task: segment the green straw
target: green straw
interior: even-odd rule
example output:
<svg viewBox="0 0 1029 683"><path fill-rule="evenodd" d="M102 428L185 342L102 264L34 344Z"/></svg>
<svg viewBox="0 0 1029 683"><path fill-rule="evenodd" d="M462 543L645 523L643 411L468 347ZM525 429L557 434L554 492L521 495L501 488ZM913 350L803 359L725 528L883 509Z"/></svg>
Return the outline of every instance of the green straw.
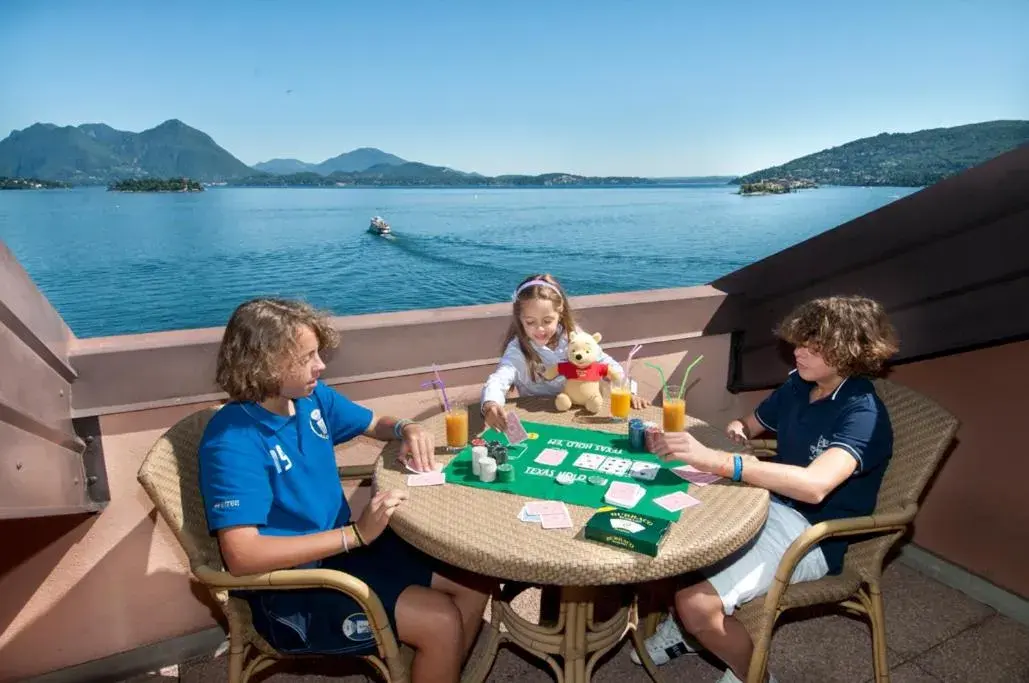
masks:
<svg viewBox="0 0 1029 683"><path fill-rule="evenodd" d="M690 371L705 357L701 355L695 359L687 368L680 386L680 389L678 393L678 399L682 399L684 395L684 391Z"/></svg>
<svg viewBox="0 0 1029 683"><path fill-rule="evenodd" d="M668 396L667 384L662 368L657 365L645 361L644 363L645 365L654 369L658 372L662 382L663 396L667 400Z"/></svg>

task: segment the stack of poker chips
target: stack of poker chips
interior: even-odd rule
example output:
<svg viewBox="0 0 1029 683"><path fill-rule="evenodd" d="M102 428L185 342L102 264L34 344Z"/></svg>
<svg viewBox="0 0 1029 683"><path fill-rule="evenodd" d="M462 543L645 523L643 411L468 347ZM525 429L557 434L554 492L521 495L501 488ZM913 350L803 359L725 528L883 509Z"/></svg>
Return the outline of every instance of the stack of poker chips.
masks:
<svg viewBox="0 0 1029 683"><path fill-rule="evenodd" d="M497 477L497 472L498 466L495 460L487 456L481 460L479 465L480 469L479 477L481 482L486 483L491 483L495 481Z"/></svg>
<svg viewBox="0 0 1029 683"><path fill-rule="evenodd" d="M645 436L645 446L647 451L653 453L655 452L655 438L662 431L656 422L646 421L648 422L644 422Z"/></svg>
<svg viewBox="0 0 1029 683"><path fill-rule="evenodd" d="M508 463L508 454L507 447L496 441L491 441L487 443L488 455L496 461L498 465L503 465Z"/></svg>
<svg viewBox="0 0 1029 683"><path fill-rule="evenodd" d="M484 445L473 445L471 454L472 460L472 468L474 476L479 477L481 476L481 460L488 458L488 448Z"/></svg>
<svg viewBox="0 0 1029 683"><path fill-rule="evenodd" d="M643 452L646 450L645 435L645 425L643 420L639 418L633 418L628 421L628 434L631 450L638 452Z"/></svg>

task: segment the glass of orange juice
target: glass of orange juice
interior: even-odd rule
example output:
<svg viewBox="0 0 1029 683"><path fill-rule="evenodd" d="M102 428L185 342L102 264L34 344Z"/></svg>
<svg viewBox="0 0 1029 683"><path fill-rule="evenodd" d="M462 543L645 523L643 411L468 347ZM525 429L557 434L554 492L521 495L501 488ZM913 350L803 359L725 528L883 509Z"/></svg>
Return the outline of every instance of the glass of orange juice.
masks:
<svg viewBox="0 0 1029 683"><path fill-rule="evenodd" d="M463 449L468 444L468 411L466 406L452 406L445 414L446 434L447 446L451 451Z"/></svg>
<svg viewBox="0 0 1029 683"><path fill-rule="evenodd" d="M610 388L610 413L613 420L623 421L628 418L631 406L631 391L629 378L627 376L617 382L612 381Z"/></svg>
<svg viewBox="0 0 1029 683"><path fill-rule="evenodd" d="M663 413L663 428L665 432L681 432L685 430L686 421L685 406L685 399L681 398L665 398L662 405Z"/></svg>

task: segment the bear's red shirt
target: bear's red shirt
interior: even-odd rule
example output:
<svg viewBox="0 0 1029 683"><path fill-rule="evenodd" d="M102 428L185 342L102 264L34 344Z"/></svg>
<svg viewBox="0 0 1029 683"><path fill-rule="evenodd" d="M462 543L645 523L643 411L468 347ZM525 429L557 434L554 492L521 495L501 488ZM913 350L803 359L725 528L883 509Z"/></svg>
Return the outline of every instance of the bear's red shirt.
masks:
<svg viewBox="0 0 1029 683"><path fill-rule="evenodd" d="M572 363L566 361L558 363L557 370L559 375L569 379L584 381L598 381L608 376L608 364L596 362L592 363L588 366L580 368Z"/></svg>

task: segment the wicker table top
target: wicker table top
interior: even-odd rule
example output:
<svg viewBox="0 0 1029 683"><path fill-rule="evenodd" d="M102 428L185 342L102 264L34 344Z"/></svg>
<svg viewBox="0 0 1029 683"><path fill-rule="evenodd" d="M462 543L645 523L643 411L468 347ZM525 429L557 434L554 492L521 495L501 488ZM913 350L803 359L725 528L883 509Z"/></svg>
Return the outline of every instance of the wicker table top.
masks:
<svg viewBox="0 0 1029 683"><path fill-rule="evenodd" d="M672 576L712 565L744 545L756 534L766 519L769 496L766 491L725 480L705 487L690 487L690 494L703 503L684 510L661 544L656 558L584 540L582 529L594 510L568 504L573 523L571 529L543 530L536 524L522 523L516 515L530 498L458 485L410 488L408 500L393 515L390 525L401 537L430 555L460 568L503 579L539 584L575 586L595 586L643 582ZM508 403L524 420L604 431L624 431L625 425L608 421L606 406L597 417L579 413L576 409L563 413L555 412L552 399L519 399ZM407 470L397 462L398 442L389 443L375 469L376 489L406 489ZM734 450L724 433L695 418L688 418L690 432L708 446ZM438 461L447 463L452 455L445 452L445 423L442 413L422 423L435 434ZM661 409L652 407L632 414L661 424ZM482 428L476 406L469 407L472 434Z"/></svg>

